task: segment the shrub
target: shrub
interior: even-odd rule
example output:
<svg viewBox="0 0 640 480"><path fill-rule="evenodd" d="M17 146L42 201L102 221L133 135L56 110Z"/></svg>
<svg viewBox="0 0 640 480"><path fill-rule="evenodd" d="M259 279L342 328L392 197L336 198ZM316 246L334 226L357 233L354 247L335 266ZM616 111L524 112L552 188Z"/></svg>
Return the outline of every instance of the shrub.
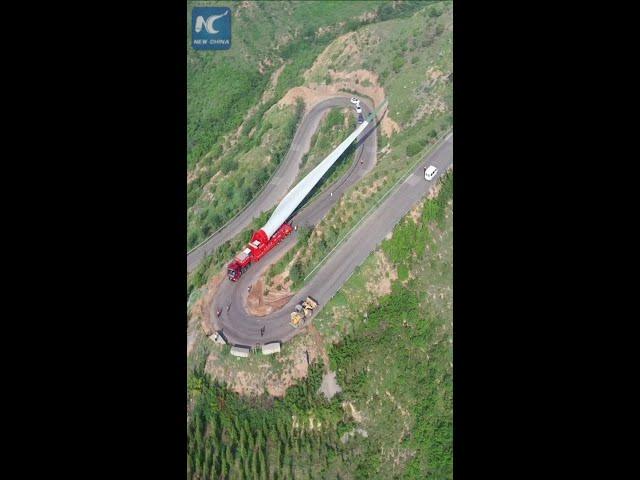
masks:
<svg viewBox="0 0 640 480"><path fill-rule="evenodd" d="M291 267L289 276L293 282L295 284L296 284L301 281L304 277L303 267L302 264L298 261L296 261Z"/></svg>
<svg viewBox="0 0 640 480"><path fill-rule="evenodd" d="M398 56L393 59L392 64L392 68L395 73L398 73L400 69L401 69L405 62L403 57L399 56Z"/></svg>
<svg viewBox="0 0 640 480"><path fill-rule="evenodd" d="M221 161L220 165L220 169L224 175L238 168L238 163L235 159L228 157L226 157Z"/></svg>
<svg viewBox="0 0 640 480"><path fill-rule="evenodd" d="M398 275L398 279L402 281L406 280L408 277L408 269L404 264L400 264L402 265L399 265L397 271Z"/></svg>
<svg viewBox="0 0 640 480"><path fill-rule="evenodd" d="M411 157L421 152L426 142L422 141L419 141L408 144L406 148L406 153L408 157Z"/></svg>

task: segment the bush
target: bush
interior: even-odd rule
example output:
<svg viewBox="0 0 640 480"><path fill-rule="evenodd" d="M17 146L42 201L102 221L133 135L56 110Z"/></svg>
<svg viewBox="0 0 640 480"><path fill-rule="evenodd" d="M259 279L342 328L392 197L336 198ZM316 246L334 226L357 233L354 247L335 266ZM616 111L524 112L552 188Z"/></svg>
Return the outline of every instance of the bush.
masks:
<svg viewBox="0 0 640 480"><path fill-rule="evenodd" d="M304 276L303 268L302 264L298 261L296 261L292 266L290 269L290 273L289 276L294 284L296 284L301 281L303 280Z"/></svg>
<svg viewBox="0 0 640 480"><path fill-rule="evenodd" d="M422 151L422 150L426 144L426 140L424 141L418 141L408 144L406 148L406 153L408 157L410 157L414 156Z"/></svg>
<svg viewBox="0 0 640 480"><path fill-rule="evenodd" d="M429 11L428 13L431 18L435 18L439 17L442 13L442 11L441 11L435 7L432 7Z"/></svg>
<svg viewBox="0 0 640 480"><path fill-rule="evenodd" d="M401 69L405 62L404 58L400 56L398 56L393 59L392 64L392 68L395 73L398 73L400 69Z"/></svg>
<svg viewBox="0 0 640 480"><path fill-rule="evenodd" d="M408 268L403 264L399 266L398 267L397 271L398 275L398 279L401 281L405 281L408 277Z"/></svg>
<svg viewBox="0 0 640 480"><path fill-rule="evenodd" d="M226 157L221 161L220 165L220 169L224 175L238 168L238 163L235 159L228 157Z"/></svg>

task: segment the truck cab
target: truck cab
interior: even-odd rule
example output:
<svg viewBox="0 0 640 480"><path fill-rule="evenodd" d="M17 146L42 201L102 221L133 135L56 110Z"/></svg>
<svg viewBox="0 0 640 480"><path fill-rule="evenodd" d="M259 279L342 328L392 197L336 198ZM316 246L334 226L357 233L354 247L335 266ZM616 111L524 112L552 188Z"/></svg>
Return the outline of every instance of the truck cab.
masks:
<svg viewBox="0 0 640 480"><path fill-rule="evenodd" d="M246 248L238 254L231 263L228 264L228 278L234 282L238 280L241 276L249 267L251 260L250 256L251 250L248 248Z"/></svg>

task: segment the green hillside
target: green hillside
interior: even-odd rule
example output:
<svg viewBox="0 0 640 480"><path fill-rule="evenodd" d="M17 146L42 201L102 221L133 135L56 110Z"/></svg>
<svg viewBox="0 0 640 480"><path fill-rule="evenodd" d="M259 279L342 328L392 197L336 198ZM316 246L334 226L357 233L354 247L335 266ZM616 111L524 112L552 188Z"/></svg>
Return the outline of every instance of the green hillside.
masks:
<svg viewBox="0 0 640 480"><path fill-rule="evenodd" d="M451 174L445 179L438 197L423 203L417 210L417 217L409 215L397 226L392 237L370 256L314 321L335 344L329 347L331 369L335 371L343 391L329 400L317 393L322 377L321 365L313 363L308 377L287 390L283 400L264 396L246 399L211 380L202 363L189 374L188 474L188 478L349 479L452 479L452 266L453 178ZM382 273L376 260L382 254L398 273L398 278L391 281L391 292L373 301L367 279L389 277L389 272ZM416 261L411 261L406 252L415 252Z"/></svg>
<svg viewBox="0 0 640 480"><path fill-rule="evenodd" d="M306 84L325 81L328 72L349 72L363 69L379 73L379 81L389 101L389 117L398 124L400 131L392 134L390 138L384 135L384 129L379 129L379 149L377 165L370 174L346 192L340 202L335 205L315 228L307 242L300 242L278 263L269 270L269 277L285 269L285 263L292 260L298 252L297 260L289 265L294 290L300 288L305 281L309 281L318 264L369 210L371 206L389 190L426 152L436 141L452 127L452 97L453 85L449 76L452 70L452 3L443 2L419 11L408 18L400 18L361 27L347 42L336 40L329 45L324 53L326 62L315 65ZM361 83L353 91L361 95L366 86ZM344 54L357 50L358 55Z"/></svg>
<svg viewBox="0 0 640 480"><path fill-rule="evenodd" d="M329 9L326 2L188 2L187 79L188 249L192 248L240 211L255 192L265 184L270 175L261 173L250 174L242 169L242 156L248 162L251 156L266 156L259 149L273 151L266 162L267 174L275 169L289 145L297 124L290 124L296 112L290 109L280 115L270 109L291 88L304 83L303 73L309 68L320 53L338 36L371 23L390 18L408 16L425 7L423 2L399 2L393 9L388 2L331 2ZM232 49L218 51L194 51L189 44L192 6L230 6L232 10ZM211 200L225 198L229 192L217 190L220 183L228 183L242 190L244 185L251 185L223 204L214 205ZM271 85L272 76L281 67L275 85ZM248 136L255 126L259 135ZM273 90L267 99L263 96L267 90ZM272 134L263 136L269 128ZM266 113L274 116L265 120Z"/></svg>
<svg viewBox="0 0 640 480"><path fill-rule="evenodd" d="M241 233L210 254L188 278L188 331L196 339L188 359L187 418L187 475L189 479L341 479L451 479L453 475L453 354L452 269L453 261L453 172L442 177L436 197L420 201L312 320L319 339L304 332L282 346L281 354L238 359L205 337L198 301L211 293L212 279L271 214L267 211ZM453 82L452 78L453 6L451 1L347 2L188 2L190 28L192 6L229 6L232 10L232 48L226 51L196 52L187 44L188 112L188 247L192 248L233 217L261 190L286 154L304 110L304 102L275 105L291 88L337 90L371 99L384 92L390 107L378 130L378 154L376 167L345 194L313 229L298 229L301 240L266 271L266 289L273 288L273 276L288 269L295 293L320 261L389 189L453 127ZM317 392L323 376L322 355L315 351L306 375L289 378L279 398L238 387L237 382L274 378L291 368L301 345L317 342L343 391L328 400ZM333 109L322 121L301 164L300 179L355 127L351 109ZM353 152L348 152L325 179L321 191L352 164ZM234 378L222 374L231 368Z"/></svg>

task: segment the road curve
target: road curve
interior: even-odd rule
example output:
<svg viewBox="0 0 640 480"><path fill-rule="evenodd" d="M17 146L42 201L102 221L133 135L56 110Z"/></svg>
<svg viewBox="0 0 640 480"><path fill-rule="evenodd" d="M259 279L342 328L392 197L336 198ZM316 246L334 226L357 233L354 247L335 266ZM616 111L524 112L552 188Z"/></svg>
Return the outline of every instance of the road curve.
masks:
<svg viewBox="0 0 640 480"><path fill-rule="evenodd" d="M304 154L308 152L312 136L316 131L323 116L331 108L352 106L349 100L350 96L345 94L331 97L318 103L308 112L304 116L295 134L288 152L269 182L255 199L239 214L200 245L187 254L187 272L192 272L200 263L203 259L227 241L235 237L251 224L252 220L264 212L275 206L291 187L298 174L300 162ZM367 167L366 171L370 170L375 164L377 138L374 130L373 134L363 142L355 156L363 159ZM372 106L362 101L363 113L366 117L372 110ZM368 126L367 131L372 129Z"/></svg>
<svg viewBox="0 0 640 480"><path fill-rule="evenodd" d="M410 209L433 187L438 179L453 163L453 133L449 133L419 165L395 187L389 195L351 234L331 255L305 287L295 294L288 304L278 311L263 317L254 317L246 312L247 290L265 270L294 244L298 233L293 233L275 249L246 272L236 284L225 279L215 297L210 310L212 325L218 325L229 343L251 347L275 341L286 342L303 329L295 329L289 325L290 314L295 304L308 295L313 296L320 304L319 310L331 299L353 272L381 242ZM313 225L319 221L347 187L340 188L341 179L336 182L336 190L330 189L295 216L294 223ZM438 166L438 175L431 181L425 181L423 167L426 163ZM219 307L223 312L219 319L215 319L215 312ZM354 172L358 172L357 168L344 175L348 179ZM264 336L260 336L260 329L265 326ZM339 192L331 197L330 191ZM348 187L356 182L349 180ZM372 147L374 158L375 142ZM230 310L226 310L227 305L231 305ZM365 174L360 172L358 179ZM375 164L375 157L370 168Z"/></svg>

